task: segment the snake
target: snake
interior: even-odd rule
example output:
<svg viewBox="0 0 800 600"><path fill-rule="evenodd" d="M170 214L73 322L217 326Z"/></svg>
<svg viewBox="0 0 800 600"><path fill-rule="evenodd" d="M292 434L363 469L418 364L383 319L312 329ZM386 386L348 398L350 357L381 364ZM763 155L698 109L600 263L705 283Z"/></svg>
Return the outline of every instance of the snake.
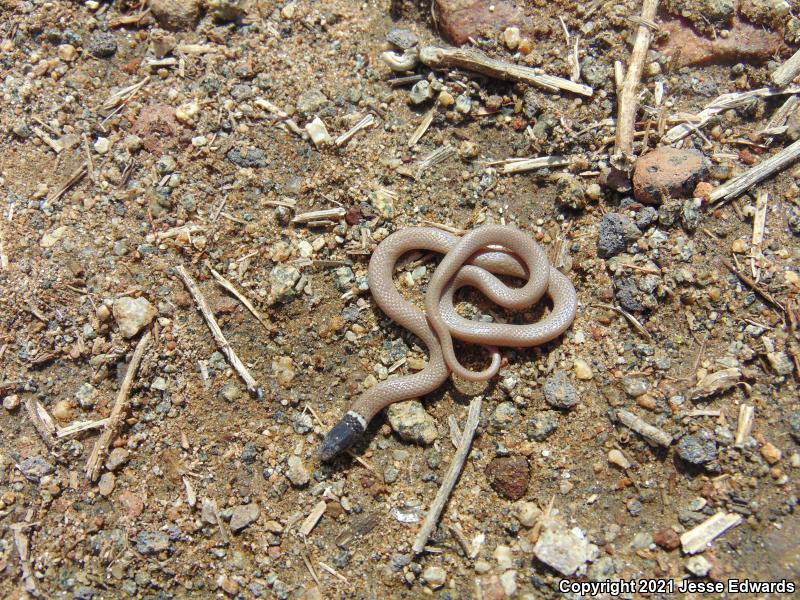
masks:
<svg viewBox="0 0 800 600"><path fill-rule="evenodd" d="M372 253L368 267L368 284L374 301L387 317L418 337L427 348L429 356L426 366L418 372L386 379L367 389L354 400L344 416L325 436L319 450L320 460L329 461L350 448L363 434L371 420L382 410L393 403L423 396L436 390L446 381L451 373L470 381L487 381L498 373L503 363L499 347L533 347L549 342L563 334L573 322L577 308L577 296L571 281L551 264L541 246L527 233L512 225L486 224L466 232L462 237L434 227L409 227L397 230L382 240ZM535 323L517 324L478 321L465 318L455 310L455 293L466 286L476 289L497 305L509 310L525 310L536 304L545 296L550 298L553 307L543 319ZM398 260L410 251L425 251L444 255L429 280L424 299L424 311L402 296L394 284L393 275ZM492 357L489 366L477 372L460 364L453 345L453 339L483 346ZM504 276L524 280L522 287L512 287L499 278Z"/></svg>

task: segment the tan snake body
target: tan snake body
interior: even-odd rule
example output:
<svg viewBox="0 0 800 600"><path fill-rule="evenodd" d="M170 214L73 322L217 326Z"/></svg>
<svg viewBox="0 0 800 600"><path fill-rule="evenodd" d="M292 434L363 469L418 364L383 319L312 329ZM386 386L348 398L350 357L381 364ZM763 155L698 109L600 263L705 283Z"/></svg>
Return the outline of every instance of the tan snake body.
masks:
<svg viewBox="0 0 800 600"><path fill-rule="evenodd" d="M485 381L496 375L500 367L500 353L496 346L529 347L543 344L561 335L574 320L577 304L575 290L568 278L551 266L543 250L530 236L515 227L491 224L479 227L460 237L435 228L406 228L393 233L381 242L372 254L368 269L370 290L377 304L388 317L420 338L428 348L429 360L425 368L419 372L385 380L363 392L353 403L345 416L332 428L323 441L320 450L321 460L330 460L355 442L375 415L390 404L427 394L442 386L451 371L468 380ZM524 325L489 323L465 319L456 312L453 302L455 291L467 286L476 288L495 303L507 309L520 310L535 305L546 293L553 302L552 310L541 322ZM445 255L431 277L425 297L425 314L397 291L392 278L395 265L402 255L413 250L431 251ZM484 345L492 354L491 366L479 372L468 370L459 363L453 348L452 337L463 341ZM527 280L521 288L507 286L496 275L511 276Z"/></svg>

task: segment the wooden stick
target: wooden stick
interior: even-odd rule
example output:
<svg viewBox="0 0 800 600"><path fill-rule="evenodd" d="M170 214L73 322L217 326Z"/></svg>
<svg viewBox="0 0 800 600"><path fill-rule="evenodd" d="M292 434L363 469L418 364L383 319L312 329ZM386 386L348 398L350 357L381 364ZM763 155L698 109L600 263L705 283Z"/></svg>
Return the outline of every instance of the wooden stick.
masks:
<svg viewBox="0 0 800 600"><path fill-rule="evenodd" d="M640 82L644 64L653 33L651 29L644 25L639 25L627 71L622 86L618 103L618 113L614 155L624 160L632 158L633 152L633 142L635 127L635 121L638 105L638 93L637 89ZM658 4L658 0L643 0L641 18L650 22L655 21Z"/></svg>
<svg viewBox="0 0 800 600"><path fill-rule="evenodd" d="M257 309L254 306L234 285L215 270L211 266L207 264L207 266L217 282L225 289L237 298L265 328L268 332L272 331L270 325Z"/></svg>
<svg viewBox="0 0 800 600"><path fill-rule="evenodd" d="M746 285L766 301L782 313L786 313L785 307L754 281L735 267L728 259L722 258L721 260L724 266L741 280Z"/></svg>
<svg viewBox="0 0 800 600"><path fill-rule="evenodd" d="M739 514L719 512L714 515L699 525L681 535L680 540L684 554L695 554L705 550L708 544L731 528L741 523L742 519Z"/></svg>
<svg viewBox="0 0 800 600"><path fill-rule="evenodd" d="M469 453L472 441L479 422L482 398L477 395L470 403L468 415L460 442L445 478L426 516L413 544L412 549L415 554L420 554L425 547L430 536L438 521L442 511L461 473L466 459Z"/></svg>
<svg viewBox="0 0 800 600"><path fill-rule="evenodd" d="M672 436L660 429L653 426L634 414L624 410L617 410L616 415L620 422L632 430L639 434L646 440L652 444L665 447L669 447L673 440Z"/></svg>
<svg viewBox="0 0 800 600"><path fill-rule="evenodd" d="M203 316L218 346L234 369L245 383L250 394L259 399L263 399L265 393L250 373L228 342L221 330L197 284L182 265L175 267L176 272L182 280L195 301L196 305Z"/></svg>
<svg viewBox="0 0 800 600"><path fill-rule="evenodd" d="M515 160L508 161L502 164L502 173L509 174L523 172L538 169L565 166L569 164L569 158L559 155L548 156Z"/></svg>
<svg viewBox="0 0 800 600"><path fill-rule="evenodd" d="M429 46L420 49L419 57L421 62L432 68L458 68L479 73L494 78L509 81L519 81L536 86L551 92L563 90L586 96L592 96L594 90L589 86L574 82L564 78L540 73L529 67L522 66L493 59L483 53L476 50L459 48L444 48Z"/></svg>
<svg viewBox="0 0 800 600"><path fill-rule="evenodd" d="M782 88L786 86L793 81L796 76L800 73L800 49L788 59L772 73L771 78L773 82L777 87Z"/></svg>
<svg viewBox="0 0 800 600"><path fill-rule="evenodd" d="M768 159L764 160L741 175L714 189L709 196L709 202L713 203L723 200L728 201L743 193L753 186L788 166L800 157L800 139Z"/></svg>
<svg viewBox="0 0 800 600"><path fill-rule="evenodd" d="M86 474L90 481L94 481L98 478L103 459L111 442L125 415L129 400L129 394L139 366L151 339L151 331L146 331L137 344L127 369L121 386L116 398L110 415L101 435L96 442L86 465Z"/></svg>

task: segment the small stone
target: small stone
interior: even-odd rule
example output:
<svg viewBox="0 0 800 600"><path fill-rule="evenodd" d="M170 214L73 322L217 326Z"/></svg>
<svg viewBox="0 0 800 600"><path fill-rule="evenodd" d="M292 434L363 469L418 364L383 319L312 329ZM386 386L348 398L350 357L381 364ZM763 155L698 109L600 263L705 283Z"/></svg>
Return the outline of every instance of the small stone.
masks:
<svg viewBox="0 0 800 600"><path fill-rule="evenodd" d="M623 469L628 469L631 465L628 460L620 450L616 449L611 449L608 454L608 461L613 464L617 465Z"/></svg>
<svg viewBox="0 0 800 600"><path fill-rule="evenodd" d="M240 386L236 382L230 381L220 389L217 395L219 399L231 402L238 400L241 396L242 392Z"/></svg>
<svg viewBox="0 0 800 600"><path fill-rule="evenodd" d="M26 458L19 462L18 466L23 475L27 478L37 481L47 475L51 474L55 471L55 467L51 464L42 456L38 455Z"/></svg>
<svg viewBox="0 0 800 600"><path fill-rule="evenodd" d="M429 566L422 572L422 577L427 584L433 589L437 589L443 586L446 582L447 575L443 568L436 566Z"/></svg>
<svg viewBox="0 0 800 600"><path fill-rule="evenodd" d="M240 505L234 508L231 515L230 526L231 530L235 533L241 531L256 521L260 515L260 509L257 503L252 503L244 505Z"/></svg>
<svg viewBox="0 0 800 600"><path fill-rule="evenodd" d="M131 338L137 334L153 320L157 313L152 304L145 298L134 298L125 296L115 300L112 307L112 311L119 328L121 335L125 338Z"/></svg>
<svg viewBox="0 0 800 600"><path fill-rule="evenodd" d="M712 434L705 430L700 430L698 432L684 436L678 443L676 449L678 456L687 462L697 465L705 465L715 460L717 452L717 444Z"/></svg>
<svg viewBox="0 0 800 600"><path fill-rule="evenodd" d="M293 455L288 458L286 476L294 487L302 487L308 484L310 476L300 457L295 455Z"/></svg>
<svg viewBox="0 0 800 600"><path fill-rule="evenodd" d="M109 139L105 137L98 137L93 146L96 152L101 155L107 154L111 147L111 144Z"/></svg>
<svg viewBox="0 0 800 600"><path fill-rule="evenodd" d="M519 500L525 495L530 478L530 467L527 459L523 456L516 455L507 457L501 457L493 459L486 468L486 474L491 486L502 496L511 500Z"/></svg>
<svg viewBox="0 0 800 600"><path fill-rule="evenodd" d="M734 17L731 26L726 27L727 36L717 35L712 39L697 32L687 20L680 18L667 18L660 21L660 30L664 32L664 44L658 49L664 54L673 58L672 68L678 69L684 66L700 66L712 64L759 63L765 62L779 52L783 38L782 34Z"/></svg>
<svg viewBox="0 0 800 600"><path fill-rule="evenodd" d="M193 30L199 20L201 0L150 0L149 7L153 16L162 27L172 30Z"/></svg>
<svg viewBox="0 0 800 600"><path fill-rule="evenodd" d="M123 512L126 516L134 518L140 516L144 509L144 504L142 498L138 495L129 491L124 491L119 496L118 501Z"/></svg>
<svg viewBox="0 0 800 600"><path fill-rule="evenodd" d="M77 57L77 50L73 45L69 44L62 44L58 46L57 51L58 57L62 60L66 62L70 62L74 61Z"/></svg>
<svg viewBox="0 0 800 600"><path fill-rule="evenodd" d="M636 377L625 377L622 381L623 388L630 397L635 398L643 395L648 392L649 386L646 380Z"/></svg>
<svg viewBox="0 0 800 600"><path fill-rule="evenodd" d="M794 370L794 364L787 354L783 350L778 352L768 352L766 356L771 368L779 375L783 376L790 375Z"/></svg>
<svg viewBox="0 0 800 600"><path fill-rule="evenodd" d="M693 575L699 577L706 577L711 569L711 563L706 558L701 555L691 557L687 560L685 566L687 571Z"/></svg>
<svg viewBox="0 0 800 600"><path fill-rule="evenodd" d="M73 600L93 600L98 597L98 590L88 586L82 585L75 588L73 595Z"/></svg>
<svg viewBox="0 0 800 600"><path fill-rule="evenodd" d="M294 298L297 292L294 288L301 276L300 272L296 267L289 265L277 265L270 273L271 288L269 293L268 302L272 304L279 302L286 302Z"/></svg>
<svg viewBox="0 0 800 600"><path fill-rule="evenodd" d="M517 590L517 585L516 580L517 572L518 571L511 569L504 572L500 577L500 582L506 597L512 598Z"/></svg>
<svg viewBox="0 0 800 600"><path fill-rule="evenodd" d="M632 220L628 217L624 215L615 213L610 213L605 215L601 221L599 231L597 245L597 252L599 257L604 258L610 258L624 251L628 245L640 237L641 233Z"/></svg>
<svg viewBox="0 0 800 600"><path fill-rule="evenodd" d="M800 411L797 411L790 414L788 419L789 425L790 433L796 442L800 443Z"/></svg>
<svg viewBox="0 0 800 600"><path fill-rule="evenodd" d="M583 536L579 536L574 529L570 530L559 524L549 524L542 532L534 548L534 553L539 560L565 576L569 576L575 573L590 557L590 549L588 541Z"/></svg>
<svg viewBox="0 0 800 600"><path fill-rule="evenodd" d="M552 407L566 410L576 405L579 400L577 392L566 374L562 370L557 370L546 379L543 385L543 393L545 401Z"/></svg>
<svg viewBox="0 0 800 600"><path fill-rule="evenodd" d="M419 37L412 31L406 29L394 28L386 36L387 42L402 50L407 50L417 45L419 41Z"/></svg>
<svg viewBox="0 0 800 600"><path fill-rule="evenodd" d="M124 448L119 447L112 449L106 461L106 468L110 471L114 472L120 469L123 465L127 463L130 457L130 452Z"/></svg>
<svg viewBox="0 0 800 600"><path fill-rule="evenodd" d="M528 425L527 434L530 439L540 442L545 440L556 431L559 423L559 415L554 411L543 411L536 414L529 420Z"/></svg>
<svg viewBox="0 0 800 600"><path fill-rule="evenodd" d="M456 99L455 104L455 108L456 112L466 115L471 111L472 105L472 101L470 97L464 94L460 94Z"/></svg>
<svg viewBox="0 0 800 600"><path fill-rule="evenodd" d="M706 159L699 152L692 150L677 149L669 146L662 146L636 160L632 179L634 195L638 201L647 204L660 204L668 198L682 198L691 195L696 185L708 171Z"/></svg>
<svg viewBox="0 0 800 600"><path fill-rule="evenodd" d="M732 243L731 248L733 252L739 254L745 254L748 250L748 245L746 241L740 238L736 238Z"/></svg>
<svg viewBox="0 0 800 600"><path fill-rule="evenodd" d="M576 378L580 380L591 380L593 377L593 373L591 368L587 361L583 359L578 358L574 360L573 366Z"/></svg>
<svg viewBox="0 0 800 600"><path fill-rule="evenodd" d="M96 31L89 39L87 48L90 54L97 58L109 58L115 54L118 47L116 39L114 34L110 32Z"/></svg>
<svg viewBox="0 0 800 600"><path fill-rule="evenodd" d="M478 146L473 141L469 140L463 140L459 145L457 150L458 154L462 159L467 160L471 160L478 157Z"/></svg>
<svg viewBox="0 0 800 600"><path fill-rule="evenodd" d="M299 114L309 116L316 113L322 109L329 101L328 99L322 91L316 88L311 88L299 96L296 107Z"/></svg>
<svg viewBox="0 0 800 600"><path fill-rule="evenodd" d="M440 94L438 98L439 104L443 107L448 108L453 105L455 101L451 93L447 90L443 90Z"/></svg>
<svg viewBox="0 0 800 600"><path fill-rule="evenodd" d="M116 478L114 474L110 472L106 472L101 475L98 485L98 490L101 495L105 497L109 496L113 491L115 487Z"/></svg>
<svg viewBox="0 0 800 600"><path fill-rule="evenodd" d="M581 181L578 177L568 174L564 174L559 177L556 184L556 200L561 207L573 210L582 210L586 205L586 191Z"/></svg>
<svg viewBox="0 0 800 600"><path fill-rule="evenodd" d="M505 429L515 423L518 417L518 411L513 402L506 401L497 405L492 415L492 424L499 429Z"/></svg>
<svg viewBox="0 0 800 600"><path fill-rule="evenodd" d="M295 376L296 372L292 358L288 356L279 356L272 359L272 371L278 384L282 387L289 388Z"/></svg>
<svg viewBox="0 0 800 600"><path fill-rule="evenodd" d="M10 395L3 398L3 408L9 411L16 410L20 404L20 400L19 396L15 394Z"/></svg>
<svg viewBox="0 0 800 600"><path fill-rule="evenodd" d="M52 410L53 417L57 420L62 422L66 422L70 421L73 417L73 410L71 405L69 401L65 400L59 400L54 406Z"/></svg>
<svg viewBox="0 0 800 600"><path fill-rule="evenodd" d="M533 502L525 501L518 501L512 507L512 515L525 527L533 527L542 513L541 509Z"/></svg>
<svg viewBox="0 0 800 600"><path fill-rule="evenodd" d="M409 401L401 402L390 405L387 411L389 422L392 428L403 440L422 445L429 445L438 438L438 433L434 419L426 412L422 404L414 399Z"/></svg>
<svg viewBox="0 0 800 600"><path fill-rule="evenodd" d="M414 84L409 93L409 99L412 104L417 105L421 104L431 99L433 95L433 91L430 84L427 80L421 80Z"/></svg>
<svg viewBox="0 0 800 600"><path fill-rule="evenodd" d="M772 444L768 442L762 446L760 450L761 454L767 462L768 464L773 465L777 463L781 460L782 454L781 450Z"/></svg>
<svg viewBox="0 0 800 600"><path fill-rule="evenodd" d="M653 542L660 547L668 551L672 551L676 549L680 546L680 539L677 533L671 528L663 528L655 533L653 537Z"/></svg>
<svg viewBox="0 0 800 600"><path fill-rule="evenodd" d="M168 537L165 533L158 531L143 531L136 537L136 549L140 554L149 555L157 554L170 548L170 542Z"/></svg>
<svg viewBox="0 0 800 600"><path fill-rule="evenodd" d="M522 11L514 0L435 0L433 4L434 21L443 37L452 44L459 46L467 43L470 39L487 38L496 38L499 33L511 27L515 27L527 31L531 28Z"/></svg>
<svg viewBox="0 0 800 600"><path fill-rule="evenodd" d="M520 43L521 39L520 31L518 27L507 27L503 33L503 39L505 44L509 49L513 51L517 49Z"/></svg>
<svg viewBox="0 0 800 600"><path fill-rule="evenodd" d="M653 541L653 537L647 532L637 532L634 537L630 544L630 548L632 551L647 550L652 545Z"/></svg>
<svg viewBox="0 0 800 600"><path fill-rule="evenodd" d="M96 312L96 316L100 322L107 322L111 315L111 312L108 306L104 304L98 306Z"/></svg>
<svg viewBox="0 0 800 600"><path fill-rule="evenodd" d="M238 147L232 147L226 155L226 159L237 166L244 168L263 168L267 166L267 162L265 152L260 148L247 148L241 149Z"/></svg>
<svg viewBox="0 0 800 600"><path fill-rule="evenodd" d="M96 388L87 382L82 384L80 388L76 392L75 396L82 408L89 409L95 405L97 401L97 392Z"/></svg>
<svg viewBox="0 0 800 600"><path fill-rule="evenodd" d="M395 208L394 203L396 196L391 192L383 188L380 188L370 193L370 204L383 219L391 220L395 215ZM347 286L348 290L352 283Z"/></svg>
<svg viewBox="0 0 800 600"><path fill-rule="evenodd" d="M235 21L239 19L247 13L247 0L206 0L206 4L210 12L214 19L224 22Z"/></svg>

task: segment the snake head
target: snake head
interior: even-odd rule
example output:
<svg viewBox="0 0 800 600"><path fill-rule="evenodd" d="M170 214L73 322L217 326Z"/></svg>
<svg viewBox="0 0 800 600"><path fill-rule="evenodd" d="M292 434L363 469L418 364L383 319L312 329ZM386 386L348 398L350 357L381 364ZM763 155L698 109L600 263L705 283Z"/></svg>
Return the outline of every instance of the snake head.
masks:
<svg viewBox="0 0 800 600"><path fill-rule="evenodd" d="M357 413L350 411L327 433L320 447L319 454L321 461L328 462L352 446L359 438L364 431L366 423L363 417Z"/></svg>

